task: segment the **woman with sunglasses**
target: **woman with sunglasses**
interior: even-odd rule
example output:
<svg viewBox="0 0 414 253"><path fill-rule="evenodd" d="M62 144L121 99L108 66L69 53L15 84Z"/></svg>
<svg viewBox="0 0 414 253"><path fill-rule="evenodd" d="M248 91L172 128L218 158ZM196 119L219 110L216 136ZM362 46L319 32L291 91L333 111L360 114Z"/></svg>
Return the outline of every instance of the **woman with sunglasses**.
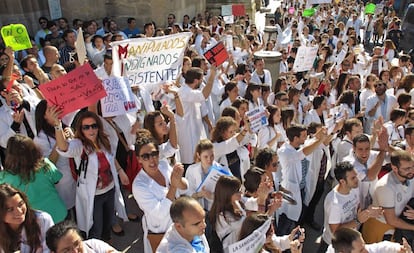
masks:
<svg viewBox="0 0 414 253"><path fill-rule="evenodd" d="M87 237L101 239L108 242L111 238L111 230L113 215L116 209L118 216L127 221L127 216L125 210L125 205L120 190L118 178L118 173L123 173L120 167L117 168L115 164L115 155L111 147L111 143L108 136L104 131L103 125L102 121L98 115L89 111L80 113L75 126L75 138L70 140L65 137L62 127L62 124L58 117L58 113L54 113L52 117L53 118L57 148L59 155L66 157L74 158L77 179L76 200L76 210L77 222L80 230L86 233Z"/></svg>
<svg viewBox="0 0 414 253"><path fill-rule="evenodd" d="M137 132L137 137L135 145L135 154L142 167L141 171L137 175L133 183L132 191L135 199L144 213L143 222L146 222L148 233L153 233L157 234L164 233L168 229L172 222L169 214L169 210L172 203L178 195L180 190L186 191L188 184L187 180L183 178L184 168L182 164L177 163L172 167L164 160L159 160L159 147L155 142L150 133L146 130L142 130Z"/></svg>
<svg viewBox="0 0 414 253"><path fill-rule="evenodd" d="M49 252L45 239L47 229L54 225L52 218L48 213L32 209L29 204L29 201L26 194L8 184L0 184L0 216L2 220L2 226L0 226L0 252L20 252L24 253L28 252L43 253Z"/></svg>

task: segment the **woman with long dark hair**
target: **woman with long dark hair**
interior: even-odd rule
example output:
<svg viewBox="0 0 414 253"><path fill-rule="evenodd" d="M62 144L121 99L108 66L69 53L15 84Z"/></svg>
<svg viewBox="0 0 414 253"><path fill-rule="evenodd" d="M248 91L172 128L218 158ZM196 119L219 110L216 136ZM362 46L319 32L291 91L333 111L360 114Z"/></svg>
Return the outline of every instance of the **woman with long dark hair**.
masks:
<svg viewBox="0 0 414 253"><path fill-rule="evenodd" d="M2 222L2 226L0 226L0 252L11 252L34 253L49 252L45 238L47 229L54 225L52 218L48 213L32 209L29 204L29 201L26 195L21 191L8 184L0 184L0 215Z"/></svg>
<svg viewBox="0 0 414 253"><path fill-rule="evenodd" d="M68 158L60 156L56 150L55 130L53 126L54 123L51 114L58 109L48 106L48 105L46 100L41 100L36 107L35 115L37 135L35 136L34 141L41 151L44 157L48 157L49 160L54 163L63 176L55 186L59 194L66 206L67 210L73 209L75 205L76 183L72 176L70 169L70 163ZM70 127L64 126L64 132L67 138L73 138L73 133Z"/></svg>
<svg viewBox="0 0 414 253"><path fill-rule="evenodd" d="M66 207L55 188L55 184L59 182L62 177L62 173L58 171L54 164L48 159L43 157L41 150L36 145L31 138L23 135L18 134L10 137L7 143L6 156L4 166L4 170L0 172L0 183L8 183L26 193L33 208L48 212L52 217L55 222L59 222L65 219L67 215L67 211Z"/></svg>
<svg viewBox="0 0 414 253"><path fill-rule="evenodd" d="M65 137L61 122L58 118L58 113L54 113L52 117L53 119L58 153L63 156L74 158L77 179L76 200L76 210L77 222L80 230L86 233L89 238L96 238L108 241L111 237L112 218L116 208L119 217L127 221L127 216L125 210L125 205L120 191L118 175L121 177L121 182L126 176L121 167L116 167L115 162L115 155L112 150L110 141L108 135L104 132L102 120L98 115L89 111L80 113L75 126L75 138L70 140Z"/></svg>

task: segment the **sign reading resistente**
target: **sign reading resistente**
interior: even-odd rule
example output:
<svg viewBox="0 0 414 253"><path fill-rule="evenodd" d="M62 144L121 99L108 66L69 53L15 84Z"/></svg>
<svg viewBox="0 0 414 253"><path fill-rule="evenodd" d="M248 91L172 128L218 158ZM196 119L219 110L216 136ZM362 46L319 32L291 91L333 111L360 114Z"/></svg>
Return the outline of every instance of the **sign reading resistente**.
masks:
<svg viewBox="0 0 414 253"><path fill-rule="evenodd" d="M106 96L106 93L101 81L97 77L89 64L84 64L83 66L79 67L65 75L59 78L39 86L39 88L49 103L62 109L62 116L81 108L86 107L97 102L101 98Z"/></svg>
<svg viewBox="0 0 414 253"><path fill-rule="evenodd" d="M113 75L118 76L126 76L129 80L130 86L139 86L149 84L159 84L175 80L180 73L185 49L192 33L186 32L160 37L144 38L130 39L117 42L112 42L113 71Z"/></svg>

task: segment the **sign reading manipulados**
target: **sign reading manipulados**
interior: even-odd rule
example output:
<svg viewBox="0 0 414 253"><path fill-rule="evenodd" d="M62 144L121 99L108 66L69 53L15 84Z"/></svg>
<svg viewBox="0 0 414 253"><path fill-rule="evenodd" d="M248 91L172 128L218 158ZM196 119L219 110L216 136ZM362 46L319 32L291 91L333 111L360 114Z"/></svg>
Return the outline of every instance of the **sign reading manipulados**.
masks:
<svg viewBox="0 0 414 253"><path fill-rule="evenodd" d="M1 35L6 45L7 46L11 47L14 51L24 50L25 49L32 48L32 45L27 31L25 26L22 24L9 24L11 25L3 26L1 29Z"/></svg>
<svg viewBox="0 0 414 253"><path fill-rule="evenodd" d="M161 84L167 81L174 81L181 70L184 53L192 33L187 32L159 37L129 39L111 43L112 47L113 67L113 76L126 76L129 80L130 86L139 86L149 84Z"/></svg>
<svg viewBox="0 0 414 253"><path fill-rule="evenodd" d="M96 76L93 70L89 64L84 64L83 66L79 67L65 75L59 78L39 86L39 88L47 100L49 104L53 104L62 109L62 115L65 115L76 110L93 104L106 95L106 93L101 81Z"/></svg>
<svg viewBox="0 0 414 253"><path fill-rule="evenodd" d="M138 110L133 94L129 85L128 84L128 79L119 77L110 77L101 81L108 95L101 99L102 117L110 117L124 114L128 112L133 112Z"/></svg>

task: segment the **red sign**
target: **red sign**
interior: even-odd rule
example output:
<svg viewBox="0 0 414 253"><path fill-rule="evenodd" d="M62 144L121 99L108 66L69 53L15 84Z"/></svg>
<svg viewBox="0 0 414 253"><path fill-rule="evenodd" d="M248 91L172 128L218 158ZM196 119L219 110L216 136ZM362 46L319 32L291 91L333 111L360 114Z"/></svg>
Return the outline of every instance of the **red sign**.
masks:
<svg viewBox="0 0 414 253"><path fill-rule="evenodd" d="M206 52L205 51L204 56L210 64L217 66L221 65L223 62L227 60L229 56L227 51L223 43L224 42L220 42Z"/></svg>
<svg viewBox="0 0 414 253"><path fill-rule="evenodd" d="M232 7L232 14L235 16L245 16L246 14L245 8L244 4L233 4Z"/></svg>
<svg viewBox="0 0 414 253"><path fill-rule="evenodd" d="M59 78L39 86L39 88L49 103L57 106L62 109L62 116L74 111L88 106L95 103L100 99L106 96L106 92L101 82L97 77L89 64L85 64L80 67Z"/></svg>

